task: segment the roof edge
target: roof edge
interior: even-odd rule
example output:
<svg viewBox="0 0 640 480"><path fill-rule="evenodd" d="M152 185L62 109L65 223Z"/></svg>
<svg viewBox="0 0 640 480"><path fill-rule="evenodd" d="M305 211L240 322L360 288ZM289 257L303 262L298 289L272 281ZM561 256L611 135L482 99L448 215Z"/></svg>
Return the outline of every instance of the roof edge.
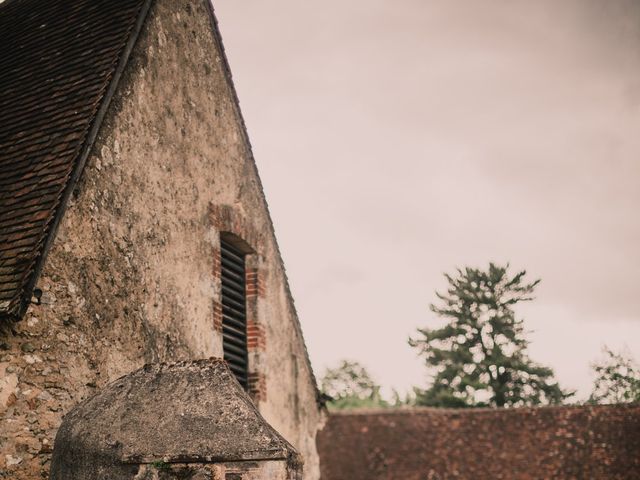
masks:
<svg viewBox="0 0 640 480"><path fill-rule="evenodd" d="M182 455L154 455L150 456L142 455L123 455L122 462L126 464L152 464L159 461L166 463L213 463L234 462L257 461L287 461L291 456L291 451L284 449L274 449L262 452L248 451L238 455L218 456L205 456L184 454Z"/></svg>
<svg viewBox="0 0 640 480"><path fill-rule="evenodd" d="M212 0L204 0L207 5L214 39L220 48L224 76L232 95L235 109L241 128L241 133L249 154L251 162L265 209L270 228L272 232L278 258L284 277L284 282L285 292L293 313L294 321L294 327L299 338L302 342L306 361L315 392L317 408L321 410L326 408L325 402L318 386L311 362L294 301L280 248L275 233L275 229L264 190L255 159L247 128L240 106L239 98L234 84L230 67L221 34L219 29L218 22Z"/></svg>
<svg viewBox="0 0 640 480"><path fill-rule="evenodd" d="M422 407L418 406L412 407L384 408L360 408L344 410L329 410L329 417L345 417L394 415L419 414L429 415L436 414L457 414L464 415L469 414L502 413L506 414L555 410L574 410L578 411L585 410L626 409L640 408L640 403L621 403L621 404L553 405L546 405L519 407L500 407L458 408Z"/></svg>
<svg viewBox="0 0 640 480"><path fill-rule="evenodd" d="M85 165L101 127L104 119L120 81L151 6L154 0L144 0L139 12L135 23L119 59L106 91L90 127L86 138L80 147L81 151L74 166L71 174L55 212L53 219L49 225L45 227L48 231L45 235L46 239L40 254L35 262L35 266L28 281L22 290L18 308L16 313L0 311L0 323L5 320L18 321L23 318L31 302L32 295L43 268L48 254L54 242L59 225L65 213L70 198L83 172Z"/></svg>

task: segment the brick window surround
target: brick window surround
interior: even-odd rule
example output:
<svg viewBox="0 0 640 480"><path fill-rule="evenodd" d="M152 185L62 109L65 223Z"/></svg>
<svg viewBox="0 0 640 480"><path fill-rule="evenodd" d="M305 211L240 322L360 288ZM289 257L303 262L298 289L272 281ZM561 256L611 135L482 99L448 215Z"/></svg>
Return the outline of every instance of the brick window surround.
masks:
<svg viewBox="0 0 640 480"><path fill-rule="evenodd" d="M210 207L210 223L217 230L219 237L223 239L245 254L246 321L247 333L248 367L248 392L256 404L267 399L267 382L264 373L260 367L261 354L267 350L266 337L264 325L260 320L259 302L266 297L265 275L263 258L259 254L263 240L263 235L230 205L219 205ZM222 314L221 291L217 289L213 304L213 325L222 343ZM221 256L219 240L213 250L213 275L217 282L221 282Z"/></svg>

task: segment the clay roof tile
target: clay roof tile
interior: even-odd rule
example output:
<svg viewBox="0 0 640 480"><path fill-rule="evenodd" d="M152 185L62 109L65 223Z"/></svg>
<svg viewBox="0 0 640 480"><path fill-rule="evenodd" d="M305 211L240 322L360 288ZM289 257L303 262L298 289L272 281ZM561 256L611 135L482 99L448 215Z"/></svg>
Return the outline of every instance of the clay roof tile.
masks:
<svg viewBox="0 0 640 480"><path fill-rule="evenodd" d="M4 266L0 279L0 320L19 319L24 313L39 270L74 180L78 178L91 143L91 132L99 127L101 106L105 108L118 77L118 68L124 62L148 7L149 0L21 0L6 0L0 7L0 265Z"/></svg>

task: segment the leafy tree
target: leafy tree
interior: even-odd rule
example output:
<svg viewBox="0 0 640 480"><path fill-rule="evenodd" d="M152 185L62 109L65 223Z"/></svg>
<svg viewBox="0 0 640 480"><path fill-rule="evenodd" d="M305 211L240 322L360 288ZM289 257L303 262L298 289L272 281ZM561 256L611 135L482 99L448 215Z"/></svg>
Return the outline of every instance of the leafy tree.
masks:
<svg viewBox="0 0 640 480"><path fill-rule="evenodd" d="M631 356L620 353L616 353L605 346L603 349L606 359L599 363L593 363L592 368L596 376L594 383L593 390L588 400L588 403L597 404L610 404L621 403L640 402L640 368Z"/></svg>
<svg viewBox="0 0 640 480"><path fill-rule="evenodd" d="M335 368L327 370L321 381L321 389L322 393L330 398L327 404L329 408L336 409L364 408L365 407L386 407L390 405L380 396L380 386L376 384L366 369L362 365L357 362L344 360Z"/></svg>
<svg viewBox="0 0 640 480"><path fill-rule="evenodd" d="M416 395L415 391L405 392L403 396L397 390L393 389L392 392L392 398L390 402L390 406L394 408L410 407L416 405Z"/></svg>
<svg viewBox="0 0 640 480"><path fill-rule="evenodd" d="M519 272L512 276L507 272L508 266L499 266L491 263L486 271L472 268L458 269L454 276L444 274L449 284L446 294L436 293L441 305L430 304L430 310L448 321L443 327L418 329L418 336L409 340L410 345L418 349L433 377L433 384L425 390L416 389L418 405L453 407L495 406L500 407L560 403L574 392L564 392L558 384L551 369L537 364L530 359L527 353L528 342L525 337L523 321L515 316L514 307L520 302L532 300L534 290L540 280L531 282L525 281L526 271Z"/></svg>

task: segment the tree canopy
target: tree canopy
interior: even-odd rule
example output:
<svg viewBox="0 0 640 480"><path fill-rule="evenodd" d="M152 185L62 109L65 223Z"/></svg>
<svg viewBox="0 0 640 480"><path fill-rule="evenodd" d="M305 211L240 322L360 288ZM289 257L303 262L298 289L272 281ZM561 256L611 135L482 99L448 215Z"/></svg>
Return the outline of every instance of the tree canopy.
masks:
<svg viewBox="0 0 640 480"><path fill-rule="evenodd" d="M593 390L588 400L588 403L600 404L612 404L621 403L640 402L640 368L631 356L621 353L617 353L604 346L605 359L600 362L593 363L592 368L596 376L594 382Z"/></svg>
<svg viewBox="0 0 640 480"><path fill-rule="evenodd" d="M430 310L447 322L441 328L419 328L417 336L409 340L410 345L418 349L432 376L432 384L425 390L416 389L416 403L420 405L452 407L497 406L517 406L560 403L572 394L561 389L551 369L537 364L529 358L527 351L528 342L522 319L516 317L514 308L518 303L532 300L534 289L541 280L525 281L526 270L511 276L508 272L509 265L501 266L491 263L487 270L473 268L457 269L455 275L444 274L449 284L446 293L436 293L439 303L430 305Z"/></svg>
<svg viewBox="0 0 640 480"><path fill-rule="evenodd" d="M376 384L369 373L364 366L359 363L354 361L342 360L338 366L327 370L321 380L321 392L331 398L327 404L329 408L338 409L343 409L367 407L386 407L390 405L380 396L380 386Z"/></svg>

